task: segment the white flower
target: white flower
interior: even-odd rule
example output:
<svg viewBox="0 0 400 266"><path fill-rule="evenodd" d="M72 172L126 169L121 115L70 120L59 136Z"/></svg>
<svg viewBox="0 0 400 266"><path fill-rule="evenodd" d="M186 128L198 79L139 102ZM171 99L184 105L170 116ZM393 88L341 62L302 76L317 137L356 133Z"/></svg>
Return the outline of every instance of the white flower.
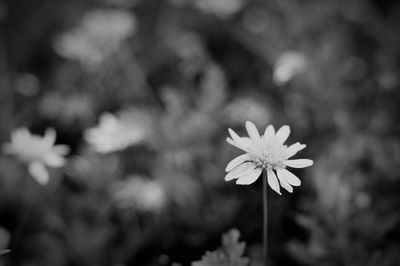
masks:
<svg viewBox="0 0 400 266"><path fill-rule="evenodd" d="M246 127L249 137L239 137L231 128L229 131L231 138L227 138L228 143L246 152L229 162L226 168L227 175L225 177L226 182L237 178L236 184L244 185L248 185L255 182L259 177L264 169L267 173L268 183L273 190L280 194L280 185L289 192L293 192L292 186L300 186L301 182L297 176L286 170L286 167L299 168L307 167L312 165L314 161L307 159L301 159L290 160L288 159L307 146L298 142L288 147L284 143L287 139L290 133L290 126L283 126L275 133L274 127L270 124L266 129L264 135L260 136L256 127L252 122L246 121Z"/></svg>
<svg viewBox="0 0 400 266"><path fill-rule="evenodd" d="M100 117L98 126L86 130L84 137L87 142L92 145L95 151L104 154L125 149L130 146L141 142L147 138L149 134L149 125L151 122L151 118L144 113L140 112L131 111L120 114L118 117L110 113L103 113Z"/></svg>
<svg viewBox="0 0 400 266"><path fill-rule="evenodd" d="M29 172L36 181L42 185L48 183L49 179L49 174L45 166L54 167L60 167L65 164L65 160L64 156L68 154L69 150L68 146L64 145L55 145L56 133L54 129L47 129L44 136L42 137L38 135L31 134L27 128L21 128L11 132L11 142L4 144L3 148L6 153L11 154L18 158L21 161L27 164Z"/></svg>
<svg viewBox="0 0 400 266"><path fill-rule="evenodd" d="M295 51L287 51L282 54L279 58L274 67L273 78L274 82L278 85L282 85L288 82L297 75L303 72L307 68L308 64L308 60L305 55L299 52Z"/></svg>

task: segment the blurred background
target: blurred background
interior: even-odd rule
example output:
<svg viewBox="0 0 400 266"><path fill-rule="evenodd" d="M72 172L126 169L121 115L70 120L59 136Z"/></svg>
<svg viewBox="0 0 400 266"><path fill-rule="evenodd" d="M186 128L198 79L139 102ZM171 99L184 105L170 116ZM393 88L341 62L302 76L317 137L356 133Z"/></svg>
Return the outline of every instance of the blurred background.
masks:
<svg viewBox="0 0 400 266"><path fill-rule="evenodd" d="M11 249L10 253L0 256L0 265L47 266L117 266L190 265L208 250L214 250L221 245L221 234L236 227L246 245L244 256L250 258L250 265L261 265L262 217L261 181L247 187L224 181L226 163L241 152L225 142L229 126L244 136L244 121L251 120L262 130L268 125L290 125L292 131L288 144L299 141L308 145L299 157L314 159L314 167L295 171L303 183L291 194L284 192L282 197L270 190L269 197L270 265L355 266L400 266L400 89L400 5L399 1L355 0L88 0L51 1L1 0L0 8L0 144L13 143L29 133L15 134L17 128L28 128L38 141L50 127L56 131L56 145L69 145L60 153L66 158L55 167L47 167L49 182L37 182L47 173L28 165L27 158L39 148L21 141L19 153L10 154L3 151L0 155L0 249ZM198 265L219 266L203 260Z"/></svg>

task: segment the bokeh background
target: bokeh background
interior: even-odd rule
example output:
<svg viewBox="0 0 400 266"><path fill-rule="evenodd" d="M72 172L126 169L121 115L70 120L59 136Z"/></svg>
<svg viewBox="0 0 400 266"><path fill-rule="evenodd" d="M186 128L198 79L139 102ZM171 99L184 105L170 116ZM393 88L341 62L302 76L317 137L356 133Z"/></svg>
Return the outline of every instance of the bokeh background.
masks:
<svg viewBox="0 0 400 266"><path fill-rule="evenodd" d="M50 169L50 182L42 186L30 176L25 165L13 156L2 153L0 157L0 249L12 249L0 258L1 265L43 266L72 265L76 266L187 265L199 260L206 250L214 250L221 245L221 235L234 227L241 233L240 240L246 242L245 256L250 258L250 265L261 265L262 218L261 181L247 187L224 182L224 165L241 152L225 143L229 126L244 135L244 121L251 120L262 130L267 125L290 125L292 132L288 143L299 141L308 145L300 157L314 159L314 166L296 171L303 183L291 194L285 192L280 196L269 189L269 221L270 265L355 266L400 266L400 92L399 88L400 36L400 5L398 1L356 0L90 0L83 1L24 0L2 0L0 4L0 143L9 142L14 129L26 127L35 134L42 135L48 127L57 131L57 144L67 144L71 149L64 167ZM203 260L199 265L217 266Z"/></svg>

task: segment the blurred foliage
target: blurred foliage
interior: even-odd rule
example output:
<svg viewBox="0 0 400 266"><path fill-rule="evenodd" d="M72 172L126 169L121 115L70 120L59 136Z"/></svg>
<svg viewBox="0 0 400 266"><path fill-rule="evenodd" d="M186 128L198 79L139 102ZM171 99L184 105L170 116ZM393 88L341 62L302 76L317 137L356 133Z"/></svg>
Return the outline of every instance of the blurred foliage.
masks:
<svg viewBox="0 0 400 266"><path fill-rule="evenodd" d="M0 250L12 250L0 257L0 265L50 266L57 265L128 265L170 265L175 262L187 265L199 259L205 250L214 250L219 244L220 235L229 228L237 227L248 247L244 255L255 266L261 259L262 221L261 182L242 188L223 181L225 166L238 152L225 143L228 126L242 133L244 121L252 120L260 129L271 123L278 127L284 124L291 125L293 138L307 144L305 157L315 160L314 166L298 173L303 185L293 194L269 195L270 265L373 265L390 266L400 264L400 226L400 177L398 166L400 159L400 90L399 86L400 56L400 5L395 1L358 0L345 1L311 0L302 1L280 0L127 0L51 1L0 0L0 143L9 142L12 130L25 126L40 136L48 127L57 129L57 144L66 144L72 148L66 167L50 170L50 183L42 187L30 177L25 165L2 153L0 157ZM235 265L247 265L242 258L244 246L238 242L238 233L234 231L224 236L223 249L206 255L198 265L225 265L219 259L235 255Z"/></svg>

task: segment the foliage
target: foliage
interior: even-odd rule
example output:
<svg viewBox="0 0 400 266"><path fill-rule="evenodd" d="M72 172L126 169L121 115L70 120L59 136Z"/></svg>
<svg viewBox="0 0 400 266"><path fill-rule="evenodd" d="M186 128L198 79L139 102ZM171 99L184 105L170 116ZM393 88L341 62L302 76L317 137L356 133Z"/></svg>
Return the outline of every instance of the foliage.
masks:
<svg viewBox="0 0 400 266"><path fill-rule="evenodd" d="M209 250L206 254L202 256L201 261L197 261L190 264L193 266L244 266L248 265L249 259L245 257L242 257L245 250L245 243L239 241L240 234L237 230L233 229L222 236L222 246L221 248L211 252Z"/></svg>

